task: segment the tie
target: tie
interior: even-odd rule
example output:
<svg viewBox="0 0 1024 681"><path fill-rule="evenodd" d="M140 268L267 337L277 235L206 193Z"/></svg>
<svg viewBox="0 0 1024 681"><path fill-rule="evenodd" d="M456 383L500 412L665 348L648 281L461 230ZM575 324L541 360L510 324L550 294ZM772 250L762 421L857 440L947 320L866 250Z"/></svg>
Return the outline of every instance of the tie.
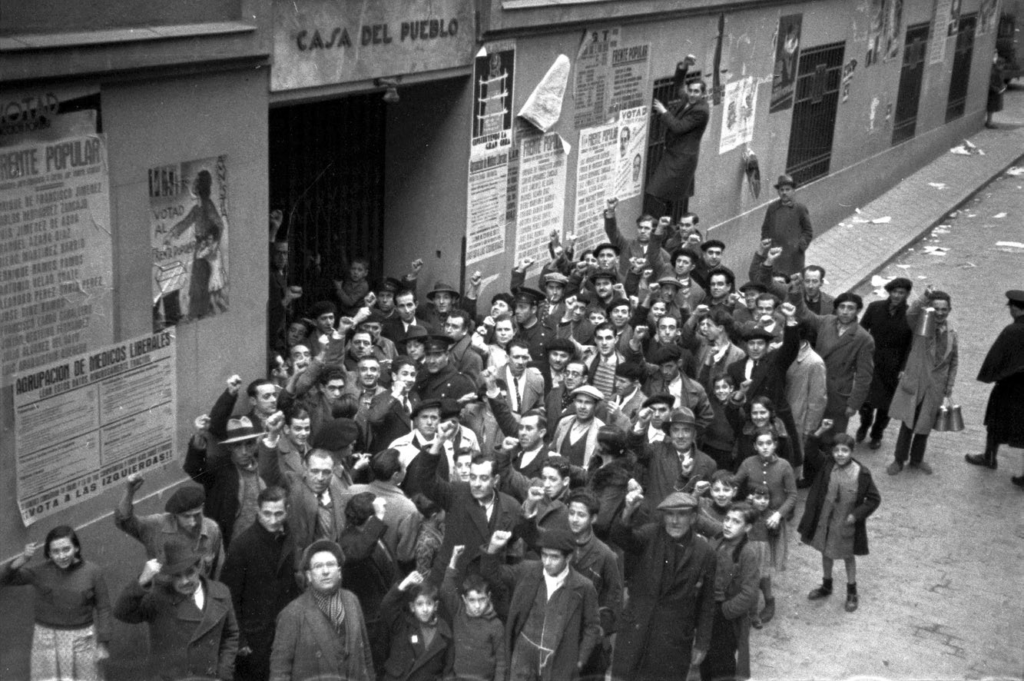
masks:
<svg viewBox="0 0 1024 681"><path fill-rule="evenodd" d="M945 326L942 326L937 329L935 346L936 360L941 360L945 355L947 344L947 330Z"/></svg>
<svg viewBox="0 0 1024 681"><path fill-rule="evenodd" d="M326 492L322 492L318 496L317 532L316 533L318 538L334 540L334 521L332 505L327 504L325 496Z"/></svg>

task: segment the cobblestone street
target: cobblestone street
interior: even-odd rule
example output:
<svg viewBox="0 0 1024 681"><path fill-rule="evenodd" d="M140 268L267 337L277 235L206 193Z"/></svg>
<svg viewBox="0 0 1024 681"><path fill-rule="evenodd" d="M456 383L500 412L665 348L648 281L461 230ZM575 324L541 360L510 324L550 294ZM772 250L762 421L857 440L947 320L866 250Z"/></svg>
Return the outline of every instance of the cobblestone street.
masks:
<svg viewBox="0 0 1024 681"><path fill-rule="evenodd" d="M949 321L960 334L960 366L953 399L962 406L966 429L958 433L932 433L925 459L935 468L932 476L910 469L892 477L884 469L892 460L898 422L891 423L879 451L860 444L854 456L871 470L882 497L882 507L867 521L871 554L858 561L859 611L848 615L843 609L845 576L842 565L835 565L835 595L823 601L809 602L805 594L821 582L820 554L793 538L788 571L777 577L777 618L752 636L752 671L757 679L835 679L862 676L907 679L1021 678L1024 669L1024 608L1020 602L1024 576L1024 494L1009 481L1022 471L1021 451L1002 448L997 472L966 465L963 454L982 451L985 437L982 422L990 387L974 381L983 358L999 331L1010 322L1003 291L1024 286L1024 177L1003 173L939 226L903 252L879 273L883 277L907 276L915 283L914 298L930 283L952 295L954 308ZM871 284L857 289L867 303L878 298ZM1018 108L1024 93L1019 86L1009 94ZM927 246L950 249L942 256L925 252ZM958 179L953 171L940 181L956 186ZM1003 130L1020 147L1009 124ZM997 130L988 133L993 145L998 143ZM1016 242L1017 246L997 246L997 242ZM795 520L801 517L804 493ZM852 418L851 434L859 419Z"/></svg>

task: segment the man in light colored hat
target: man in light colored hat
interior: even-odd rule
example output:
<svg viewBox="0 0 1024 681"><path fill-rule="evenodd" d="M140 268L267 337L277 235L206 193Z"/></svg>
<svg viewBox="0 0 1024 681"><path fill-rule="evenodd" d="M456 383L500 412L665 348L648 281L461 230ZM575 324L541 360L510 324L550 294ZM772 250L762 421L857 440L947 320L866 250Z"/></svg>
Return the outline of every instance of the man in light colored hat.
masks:
<svg viewBox="0 0 1024 681"><path fill-rule="evenodd" d="M805 264L805 253L813 238L813 232L808 209L802 204L793 199L797 184L791 176L783 174L779 177L775 186L780 200L771 203L767 208L761 230L761 239L771 239L771 246L783 248L783 253L774 263L776 271L787 275L801 272Z"/></svg>
<svg viewBox="0 0 1024 681"><path fill-rule="evenodd" d="M677 408L661 423L666 439L652 443L646 434L654 416L652 407L645 407L639 412L637 420L628 437L628 446L638 453L639 460L647 466L649 474L646 504L649 511L675 491L692 492L698 481L709 481L717 466L713 459L699 450L696 445L697 423L693 412L687 408Z"/></svg>
<svg viewBox="0 0 1024 681"><path fill-rule="evenodd" d="M580 575L570 564L576 548L576 540L568 528L540 531L539 542L541 561L523 561L512 567L503 566L500 557L513 533L505 531L494 531L481 562L483 575L493 584L504 584L512 593L506 624L506 637L511 678L541 681L558 681L578 678L580 669L588 660L601 639L601 631L597 592L590 580Z"/></svg>
<svg viewBox="0 0 1024 681"><path fill-rule="evenodd" d="M701 663L709 647L715 608L715 577L717 562L713 550L706 540L693 531L698 505L696 498L688 493L674 491L657 504L658 517L651 522L642 522L638 512L645 503L643 490L633 489L626 496L624 510L612 525L610 539L634 561L631 577L627 582L630 598L622 620L631 624L619 628L612 664L612 678L633 681L664 681L682 678L690 667Z"/></svg>
<svg viewBox="0 0 1024 681"><path fill-rule="evenodd" d="M586 468L597 446L597 436L599 429L606 424L596 417L596 407L605 398L601 391L590 385L582 385L571 392L574 409L574 414L561 419L557 426L553 440L552 450L569 460L572 465Z"/></svg>
<svg viewBox="0 0 1024 681"><path fill-rule="evenodd" d="M183 469L193 481L203 486L206 495L204 510L221 528L225 550L230 546L231 539L245 530L255 521L258 509L257 496L266 486L259 474L256 456L258 439L263 433L245 416L229 419L226 436L220 443L221 448L227 450L228 456L209 456L207 430L210 418L204 414L196 418L194 424L195 431L190 439Z"/></svg>
<svg viewBox="0 0 1024 681"><path fill-rule="evenodd" d="M218 678L233 679L239 640L239 630L229 591L225 585L203 575L204 556L195 550L191 542L177 538L166 543L164 560L151 559L147 561L138 579L128 583L114 604L113 613L117 619L131 624L147 622L149 631L149 675L154 679Z"/></svg>
<svg viewBox="0 0 1024 681"><path fill-rule="evenodd" d="M115 526L144 545L147 558L166 562L164 547L169 540L179 539L189 542L195 551L202 555L204 574L216 577L223 561L223 541L221 529L216 522L204 516L205 491L202 487L195 485L183 485L177 488L165 503L165 512L137 517L134 512L134 496L144 483L144 478L137 472L127 477L124 493L114 511Z"/></svg>

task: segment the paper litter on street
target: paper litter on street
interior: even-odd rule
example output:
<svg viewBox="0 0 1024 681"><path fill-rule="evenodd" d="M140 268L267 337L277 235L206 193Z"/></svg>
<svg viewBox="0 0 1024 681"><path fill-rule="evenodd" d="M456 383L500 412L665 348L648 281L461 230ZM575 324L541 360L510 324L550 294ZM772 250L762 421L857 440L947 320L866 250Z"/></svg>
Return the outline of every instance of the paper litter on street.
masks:
<svg viewBox="0 0 1024 681"><path fill-rule="evenodd" d="M929 182L928 185L937 189L943 189L947 187L948 186L944 183Z"/></svg>
<svg viewBox="0 0 1024 681"><path fill-rule="evenodd" d="M892 220L891 215L882 217L870 220L870 224L889 224Z"/></svg>
<svg viewBox="0 0 1024 681"><path fill-rule="evenodd" d="M1017 176L1024 176L1024 166L1016 166L1009 168L1006 172L1007 175L1016 177Z"/></svg>
<svg viewBox="0 0 1024 681"><path fill-rule="evenodd" d="M1000 241L996 243L997 248L998 247L1015 248L1024 249L1024 243L1020 242L1008 241Z"/></svg>
<svg viewBox="0 0 1024 681"><path fill-rule="evenodd" d="M1001 212L993 216L994 219L1001 219L1006 217L1008 213L1004 212Z"/></svg>
<svg viewBox="0 0 1024 681"><path fill-rule="evenodd" d="M948 247L934 246L924 246L923 250L926 254L933 255L937 255L944 256L950 250Z"/></svg>

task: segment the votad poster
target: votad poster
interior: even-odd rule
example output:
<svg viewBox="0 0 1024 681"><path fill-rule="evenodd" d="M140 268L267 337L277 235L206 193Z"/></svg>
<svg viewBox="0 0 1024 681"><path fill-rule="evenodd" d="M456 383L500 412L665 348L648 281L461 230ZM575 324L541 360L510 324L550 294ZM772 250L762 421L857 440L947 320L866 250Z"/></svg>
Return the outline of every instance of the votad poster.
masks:
<svg viewBox="0 0 1024 681"><path fill-rule="evenodd" d="M153 263L152 270L153 319L154 332L183 323L192 322L226 312L228 308L229 265L228 260L228 170L226 155L165 165L149 169L148 186L150 209L150 231Z"/></svg>
<svg viewBox="0 0 1024 681"><path fill-rule="evenodd" d="M802 14L795 14L780 17L777 37L769 113L779 112L791 108L793 104L799 59L802 22Z"/></svg>

